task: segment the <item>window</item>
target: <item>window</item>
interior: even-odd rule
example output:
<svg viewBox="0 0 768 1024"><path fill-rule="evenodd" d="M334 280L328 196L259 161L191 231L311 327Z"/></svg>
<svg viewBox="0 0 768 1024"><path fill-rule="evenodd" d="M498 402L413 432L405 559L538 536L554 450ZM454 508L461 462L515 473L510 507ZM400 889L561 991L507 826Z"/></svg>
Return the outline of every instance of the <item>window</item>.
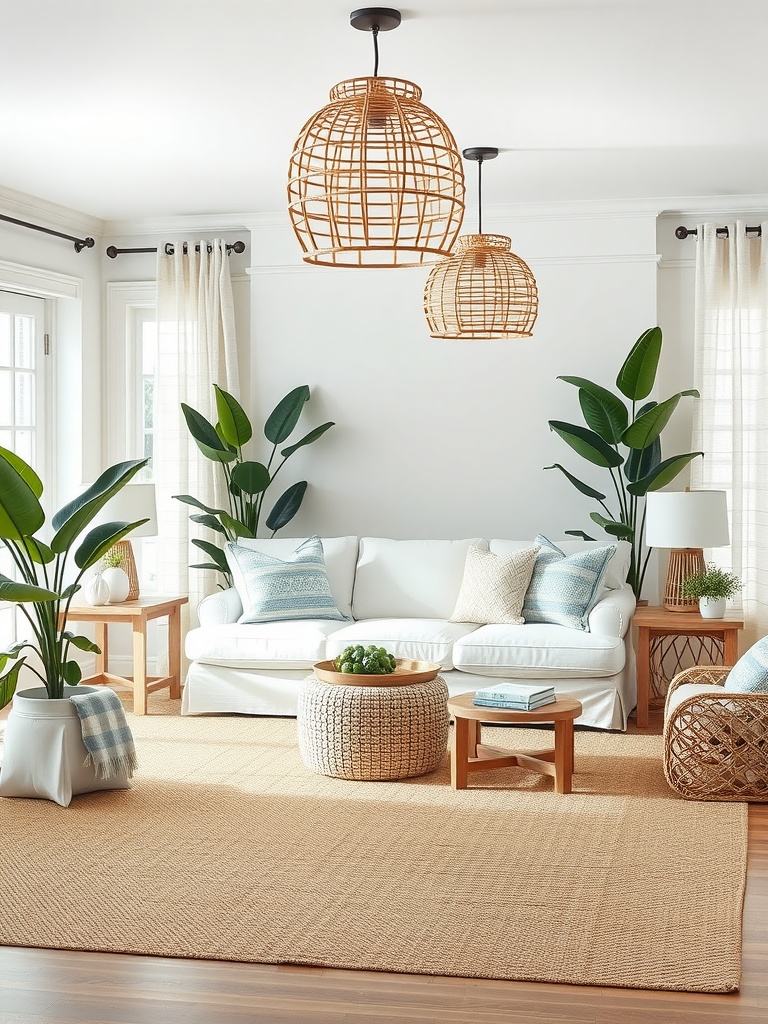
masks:
<svg viewBox="0 0 768 1024"><path fill-rule="evenodd" d="M45 476L45 411L47 404L45 388L46 337L45 332L45 300L25 295L0 291L0 445L18 455L31 465L44 480ZM15 641L21 613L14 604L0 601L0 650ZM16 570L9 550L0 545L0 573L14 579Z"/></svg>

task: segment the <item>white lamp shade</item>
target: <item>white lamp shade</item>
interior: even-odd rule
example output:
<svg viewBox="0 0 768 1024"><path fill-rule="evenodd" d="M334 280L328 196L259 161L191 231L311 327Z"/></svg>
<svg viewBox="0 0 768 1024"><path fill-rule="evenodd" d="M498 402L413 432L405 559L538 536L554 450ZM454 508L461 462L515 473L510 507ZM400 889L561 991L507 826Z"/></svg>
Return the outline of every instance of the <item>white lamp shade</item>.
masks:
<svg viewBox="0 0 768 1024"><path fill-rule="evenodd" d="M670 492L650 492L647 496L645 538L647 546L673 549L718 547L729 544L729 531L726 492L709 490Z"/></svg>
<svg viewBox="0 0 768 1024"><path fill-rule="evenodd" d="M95 519L93 525L116 521L131 522L146 518L148 522L130 532L128 539L157 535L157 518L155 492L155 485L151 483L129 483L114 495L106 504Z"/></svg>

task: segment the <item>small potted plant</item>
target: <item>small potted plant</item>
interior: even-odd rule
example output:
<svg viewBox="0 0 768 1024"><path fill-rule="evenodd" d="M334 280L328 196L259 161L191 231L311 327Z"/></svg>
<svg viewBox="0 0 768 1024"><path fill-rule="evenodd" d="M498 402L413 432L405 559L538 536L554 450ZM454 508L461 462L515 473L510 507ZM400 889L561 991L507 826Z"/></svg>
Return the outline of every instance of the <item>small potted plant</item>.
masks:
<svg viewBox="0 0 768 1024"><path fill-rule="evenodd" d="M703 617L712 618L721 618L725 615L726 601L736 595L741 588L741 582L737 576L719 567L713 563L709 563L704 570L692 574L683 581L681 594L685 597L698 599L700 612Z"/></svg>

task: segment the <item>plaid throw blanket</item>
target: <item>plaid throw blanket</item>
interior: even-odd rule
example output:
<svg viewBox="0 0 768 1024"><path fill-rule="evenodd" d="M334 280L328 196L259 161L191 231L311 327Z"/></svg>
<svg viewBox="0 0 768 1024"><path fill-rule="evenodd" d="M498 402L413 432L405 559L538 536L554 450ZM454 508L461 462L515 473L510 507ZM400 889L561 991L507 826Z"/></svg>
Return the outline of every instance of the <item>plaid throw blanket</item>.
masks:
<svg viewBox="0 0 768 1024"><path fill-rule="evenodd" d="M120 699L115 692L105 687L93 692L80 694L69 697L80 719L83 739L88 752L84 765L93 765L99 778L106 780L125 772L129 779L138 766L133 738Z"/></svg>

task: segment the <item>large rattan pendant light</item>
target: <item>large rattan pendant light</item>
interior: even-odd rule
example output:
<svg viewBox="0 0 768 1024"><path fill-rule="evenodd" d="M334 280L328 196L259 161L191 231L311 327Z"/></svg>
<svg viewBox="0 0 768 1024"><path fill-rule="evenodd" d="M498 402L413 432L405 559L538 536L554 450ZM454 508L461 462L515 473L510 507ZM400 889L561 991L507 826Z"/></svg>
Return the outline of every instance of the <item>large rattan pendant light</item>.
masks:
<svg viewBox="0 0 768 1024"><path fill-rule="evenodd" d="M538 311L538 296L536 282L530 269L520 257L510 251L511 239L504 235L482 234L482 161L498 157L498 148L476 147L463 150L463 157L478 162L478 233L459 237L455 254L432 269L427 280L424 296L424 308L431 336L438 338L477 339L505 339L531 336Z"/></svg>
<svg viewBox="0 0 768 1024"><path fill-rule="evenodd" d="M464 174L461 158L452 133L438 115L421 103L421 89L410 81L378 77L378 33L398 27L401 13L389 8L367 8L352 12L349 19L354 28L374 34L374 76L342 81L331 90L330 103L306 122L294 147L289 169L288 208L292 224L308 263L342 267L389 267L422 265L449 256L460 228L464 209Z"/></svg>

